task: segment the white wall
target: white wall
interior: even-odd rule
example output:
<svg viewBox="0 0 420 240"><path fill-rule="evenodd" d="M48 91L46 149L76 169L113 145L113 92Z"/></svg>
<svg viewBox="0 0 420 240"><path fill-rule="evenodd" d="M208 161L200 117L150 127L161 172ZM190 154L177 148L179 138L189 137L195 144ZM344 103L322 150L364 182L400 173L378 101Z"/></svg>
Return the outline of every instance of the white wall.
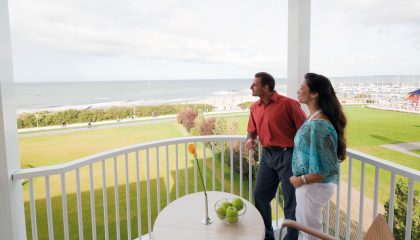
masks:
<svg viewBox="0 0 420 240"><path fill-rule="evenodd" d="M18 144L16 120L16 112L14 99L13 80L12 58L10 36L10 29L8 9L8 0L0 0L0 214L0 239L21 240L26 238L26 229L24 216L23 195L21 181L12 181L12 174L20 169L20 164L18 150Z"/></svg>

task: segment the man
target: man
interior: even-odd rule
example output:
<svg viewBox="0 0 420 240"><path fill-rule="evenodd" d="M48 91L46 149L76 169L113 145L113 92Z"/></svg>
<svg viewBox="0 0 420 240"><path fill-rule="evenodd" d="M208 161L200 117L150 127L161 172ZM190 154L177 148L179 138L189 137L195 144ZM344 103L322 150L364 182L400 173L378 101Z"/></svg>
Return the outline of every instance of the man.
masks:
<svg viewBox="0 0 420 240"><path fill-rule="evenodd" d="M252 86L251 84L252 95L261 98L251 106L251 111L248 126L248 135L246 146L250 149L255 148L255 140L257 135L263 148L255 185L254 192L255 205L261 214L263 218L266 230L265 235L265 240L274 240L270 202L274 197L277 190L279 182L281 182L284 202L284 212L285 218L295 220L295 211L296 205L295 190L289 180L292 175L292 166L291 166L294 143L294 137L297 131L306 119L306 115L302 110L298 102L290 98L280 95L274 90L275 82L274 78L269 74L264 72L256 73ZM298 232L293 229L288 229L285 239L290 240L298 239Z"/></svg>

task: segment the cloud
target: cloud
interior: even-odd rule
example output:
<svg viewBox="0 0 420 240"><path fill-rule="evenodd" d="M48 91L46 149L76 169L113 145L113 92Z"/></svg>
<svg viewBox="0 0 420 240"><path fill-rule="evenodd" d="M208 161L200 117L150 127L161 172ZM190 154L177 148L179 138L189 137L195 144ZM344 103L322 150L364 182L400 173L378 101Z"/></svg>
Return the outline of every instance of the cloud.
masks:
<svg viewBox="0 0 420 240"><path fill-rule="evenodd" d="M355 22L359 21L363 23L375 25L382 25L405 24L420 24L420 15L418 14L420 10L420 2L413 0L402 0L398 1L388 0L373 0L365 1L362 3L355 1L347 1L341 0L339 4L341 5L343 10L348 10L359 17L354 18Z"/></svg>
<svg viewBox="0 0 420 240"><path fill-rule="evenodd" d="M418 1L410 0L397 1L379 0L356 1L332 0L314 1L312 8L311 57L311 69L322 69L336 75L356 75L393 74L417 74L420 67L420 62L416 59L420 51L419 41L420 37L418 12L420 6Z"/></svg>
<svg viewBox="0 0 420 240"><path fill-rule="evenodd" d="M175 10L185 13L180 1L129 1L123 3L115 1L71 1L61 2L44 0L40 2L22 1L13 2L12 7L13 34L17 44L38 46L53 49L59 53L94 56L112 57L124 55L133 55L140 59L165 59L183 61L193 61L212 64L230 64L242 67L257 66L275 66L281 64L279 57L262 53L256 53L245 48L224 42L222 38L212 38L205 34L206 29L200 29L192 17L196 17L196 14L192 14L185 20L186 14L173 14ZM180 25L186 25L188 29L173 26L176 21ZM192 36L187 32L202 32L197 36ZM167 20L177 20L168 24Z"/></svg>
<svg viewBox="0 0 420 240"><path fill-rule="evenodd" d="M123 2L114 0L71 0L65 1L43 0L19 0L10 2L10 8L13 51L15 55L14 67L19 76L26 74L21 81L28 81L37 76L54 81L66 73L67 79L76 79L82 76L93 76L91 80L99 80L112 76L116 78L121 71L121 78L167 78L176 77L187 78L194 71L192 78L232 77L244 77L261 70L284 77L287 69L287 0L224 0L203 1L181 0L128 0ZM318 69L335 75L398 74L418 74L420 49L420 0L368 0L362 1L334 0L313 0L312 4L311 29L311 69Z"/></svg>

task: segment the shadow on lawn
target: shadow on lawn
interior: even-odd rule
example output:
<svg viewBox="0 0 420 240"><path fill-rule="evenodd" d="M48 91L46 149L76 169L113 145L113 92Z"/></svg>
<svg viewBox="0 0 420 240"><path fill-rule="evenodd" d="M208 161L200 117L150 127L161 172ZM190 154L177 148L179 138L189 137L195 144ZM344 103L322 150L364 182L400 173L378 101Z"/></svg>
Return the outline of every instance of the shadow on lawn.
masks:
<svg viewBox="0 0 420 240"><path fill-rule="evenodd" d="M370 136L381 141L385 144L393 144L402 143L401 141L393 139L391 139L387 137L378 135L370 134Z"/></svg>

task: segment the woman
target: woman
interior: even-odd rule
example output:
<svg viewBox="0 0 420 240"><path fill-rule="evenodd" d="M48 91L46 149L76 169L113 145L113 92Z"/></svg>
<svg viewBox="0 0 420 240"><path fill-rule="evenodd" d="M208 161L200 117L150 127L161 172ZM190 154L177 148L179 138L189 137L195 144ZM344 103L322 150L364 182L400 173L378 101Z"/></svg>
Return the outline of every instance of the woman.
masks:
<svg viewBox="0 0 420 240"><path fill-rule="evenodd" d="M296 221L302 224L316 229L322 231L322 209L333 195L339 176L339 161L346 159L346 143L344 134L344 130L346 125L346 119L331 83L327 77L313 73L307 73L303 82L298 92L298 100L308 106L310 113L308 118L298 131L294 139L295 145L292 162L292 167L293 175L290 179L291 183L296 189ZM313 239L306 234L303 234L304 239Z"/></svg>

